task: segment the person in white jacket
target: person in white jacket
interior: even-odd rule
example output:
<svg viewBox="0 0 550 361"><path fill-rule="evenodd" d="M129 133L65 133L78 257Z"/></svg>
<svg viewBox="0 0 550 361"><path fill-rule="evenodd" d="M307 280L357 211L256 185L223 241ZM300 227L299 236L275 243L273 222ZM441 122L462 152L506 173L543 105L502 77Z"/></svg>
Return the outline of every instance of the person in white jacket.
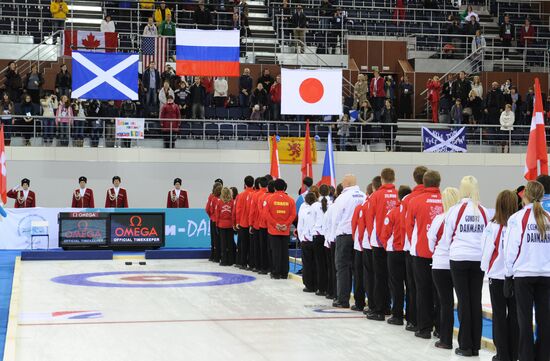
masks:
<svg viewBox="0 0 550 361"><path fill-rule="evenodd" d="M436 348L448 349L452 349L454 320L454 295L452 278L450 268L448 242L440 242L444 236L445 217L450 208L457 204L460 200L460 194L458 189L453 187L446 187L441 194L444 209L444 213L438 215L433 219L427 234L430 251L433 252L432 261L432 277L438 296L440 307L440 311L438 316L439 326L439 340L435 344Z"/></svg>
<svg viewBox="0 0 550 361"><path fill-rule="evenodd" d="M503 190L497 197L494 217L484 230L482 241L483 251L482 255L481 268L488 277L493 316L492 318L493 342L496 348L496 359L503 361L518 360L518 342L519 328L517 320L516 302L514 297L504 297L504 282L505 278L504 257L504 239L509 218L518 210L517 194L509 190Z"/></svg>
<svg viewBox="0 0 550 361"><path fill-rule="evenodd" d="M332 202L329 196L330 190L327 184L322 184L319 188L320 197L317 202L316 202L311 206L315 216L315 222L313 228L313 247L315 260L317 281L317 289L316 296L326 296L327 294L328 279L329 271L327 267L327 253L324 245L325 239L323 231L324 219L327 212Z"/></svg>
<svg viewBox="0 0 550 361"><path fill-rule="evenodd" d="M529 181L526 186L522 197L524 208L512 216L509 220L504 239L505 252L504 257L506 279L504 287L505 297L515 294L517 306L519 329L519 360L548 360L550 353L550 223L550 214L543 209L541 202L544 196L544 187L540 182ZM535 340L533 332L533 307L537 326L537 339Z"/></svg>
<svg viewBox="0 0 550 361"><path fill-rule="evenodd" d="M219 107L223 107L226 99L228 95L228 83L226 78L224 77L217 77L214 82L214 97L215 105Z"/></svg>
<svg viewBox="0 0 550 361"><path fill-rule="evenodd" d="M313 229L315 225L315 213L311 205L315 203L317 199L314 193L310 192L305 196L305 202L300 209L298 216L297 232L302 252L302 276L304 287L303 292L312 293L317 291L317 283L315 271L316 267L313 246Z"/></svg>
<svg viewBox="0 0 550 361"><path fill-rule="evenodd" d="M481 239L485 228L488 222L486 209L479 204L479 191L477 179L472 176L466 176L461 180L460 189L461 202L451 208L446 216L443 242L442 247L449 247L450 268L454 285L458 300L458 315L460 323L458 342L460 346L454 351L458 356L478 356L481 345L482 319L482 306L481 302L484 273L480 268L481 254Z"/></svg>
<svg viewBox="0 0 550 361"><path fill-rule="evenodd" d="M510 132L514 130L515 116L514 111L513 113L511 104L506 104L505 109L500 116L500 122L501 126L500 130L504 132L501 135L501 140L502 138L501 145L502 149L501 150L502 153L508 153L510 145Z"/></svg>
<svg viewBox="0 0 550 361"><path fill-rule="evenodd" d="M169 81L165 81L163 86L164 87L160 89L158 97L159 99L160 108L158 109L162 109L162 108L167 101L167 98L170 94L174 99L174 92L170 87Z"/></svg>
<svg viewBox="0 0 550 361"><path fill-rule="evenodd" d="M111 15L106 15L104 19L105 20L102 20L100 27L100 31L103 32L116 32L115 27L115 25L111 18Z"/></svg>

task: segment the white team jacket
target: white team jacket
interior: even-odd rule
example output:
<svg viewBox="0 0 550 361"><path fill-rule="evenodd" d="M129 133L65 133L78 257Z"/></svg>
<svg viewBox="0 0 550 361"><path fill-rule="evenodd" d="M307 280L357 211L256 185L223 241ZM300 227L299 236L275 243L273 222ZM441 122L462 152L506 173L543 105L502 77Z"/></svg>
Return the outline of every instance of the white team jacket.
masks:
<svg viewBox="0 0 550 361"><path fill-rule="evenodd" d="M298 218L297 231L300 242L313 242L313 230L315 223L315 214L312 208L312 206L304 202L300 208Z"/></svg>
<svg viewBox="0 0 550 361"><path fill-rule="evenodd" d="M504 257L504 238L507 227L506 226L502 226L494 222L490 222L485 229L482 238L482 253L481 268L486 274L488 278L493 279L504 280L505 276ZM497 241L497 237L500 230L500 235ZM496 246L498 241L498 248Z"/></svg>
<svg viewBox="0 0 550 361"><path fill-rule="evenodd" d="M429 244L429 250L433 253L432 260L432 269L450 270L450 267L448 242L442 242L445 235L444 229L445 223L445 214L439 214L433 219L430 227L428 231L427 236Z"/></svg>

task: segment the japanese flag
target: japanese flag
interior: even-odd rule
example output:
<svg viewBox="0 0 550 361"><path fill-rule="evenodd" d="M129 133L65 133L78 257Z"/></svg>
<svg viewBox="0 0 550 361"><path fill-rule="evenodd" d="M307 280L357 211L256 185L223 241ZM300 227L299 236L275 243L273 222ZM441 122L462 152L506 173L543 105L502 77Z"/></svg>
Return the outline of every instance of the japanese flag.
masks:
<svg viewBox="0 0 550 361"><path fill-rule="evenodd" d="M338 115L342 114L342 69L316 69L312 70L300 69L289 69L281 68L281 113L295 115Z"/></svg>

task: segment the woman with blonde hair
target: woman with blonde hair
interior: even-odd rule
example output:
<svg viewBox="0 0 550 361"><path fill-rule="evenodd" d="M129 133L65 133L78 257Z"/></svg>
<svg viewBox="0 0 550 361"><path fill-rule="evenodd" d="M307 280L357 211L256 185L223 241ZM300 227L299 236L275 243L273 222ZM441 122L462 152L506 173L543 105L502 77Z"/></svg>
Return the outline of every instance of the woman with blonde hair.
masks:
<svg viewBox="0 0 550 361"><path fill-rule="evenodd" d="M435 124L438 122L439 108L439 103L441 95L441 84L440 80L438 76L434 76L433 78L428 80L427 84L428 94L427 98L431 106L432 112L432 120Z"/></svg>
<svg viewBox="0 0 550 361"><path fill-rule="evenodd" d="M504 282L505 278L504 259L504 244L503 240L506 232L509 218L518 210L517 196L515 192L508 190L504 190L498 194L496 201L495 214L493 218L486 228L482 240L483 251L482 255L481 268L486 274L489 280L489 286L493 315L492 319L493 341L496 348L496 359L503 361L512 361L518 359L518 338L519 332L517 318L516 303L514 297L504 297Z"/></svg>
<svg viewBox="0 0 550 361"><path fill-rule="evenodd" d="M221 191L220 198L220 202L216 208L216 217L219 234L219 242L220 246L218 252L220 259L220 266L230 266L234 264L235 260L235 246L233 232L236 226L235 221L235 202L233 199L231 188L225 187Z"/></svg>
<svg viewBox="0 0 550 361"><path fill-rule="evenodd" d="M441 246L449 248L450 268L453 282L458 300L458 316L460 323L458 342L460 346L454 351L458 356L477 356L481 347L482 315L481 299L484 274L480 267L482 250L481 241L484 230L488 222L486 209L479 204L479 186L476 178L472 176L465 176L461 181L459 189L461 201L450 209L445 217L444 236Z"/></svg>
<svg viewBox="0 0 550 361"><path fill-rule="evenodd" d="M544 196L544 188L542 184L531 180L526 186L522 197L524 208L510 217L504 239L504 258L505 270L504 295L511 298L515 292L519 329L519 360L548 360L550 353L550 235L550 214L543 209L541 202ZM533 307L537 326L537 339L535 340L533 332Z"/></svg>
<svg viewBox="0 0 550 361"><path fill-rule="evenodd" d="M444 211L444 213L437 215L433 220L427 234L430 249L433 253L432 260L432 275L436 290L439 298L440 310L438 317L439 328L439 340L435 344L436 348L448 349L452 349L454 318L454 298L453 285L450 267L448 242L440 242L444 236L445 217L450 208L457 204L460 200L460 194L458 189L453 187L446 187L441 194Z"/></svg>

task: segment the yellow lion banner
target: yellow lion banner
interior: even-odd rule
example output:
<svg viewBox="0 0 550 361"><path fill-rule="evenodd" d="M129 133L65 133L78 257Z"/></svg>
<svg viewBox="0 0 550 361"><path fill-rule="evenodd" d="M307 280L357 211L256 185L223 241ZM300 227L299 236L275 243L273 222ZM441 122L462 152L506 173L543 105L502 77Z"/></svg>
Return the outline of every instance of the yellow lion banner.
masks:
<svg viewBox="0 0 550 361"><path fill-rule="evenodd" d="M280 164L301 164L303 155L305 139L304 137L281 137L277 145L279 157ZM315 139L311 138L312 162L316 164L317 158L317 152Z"/></svg>

